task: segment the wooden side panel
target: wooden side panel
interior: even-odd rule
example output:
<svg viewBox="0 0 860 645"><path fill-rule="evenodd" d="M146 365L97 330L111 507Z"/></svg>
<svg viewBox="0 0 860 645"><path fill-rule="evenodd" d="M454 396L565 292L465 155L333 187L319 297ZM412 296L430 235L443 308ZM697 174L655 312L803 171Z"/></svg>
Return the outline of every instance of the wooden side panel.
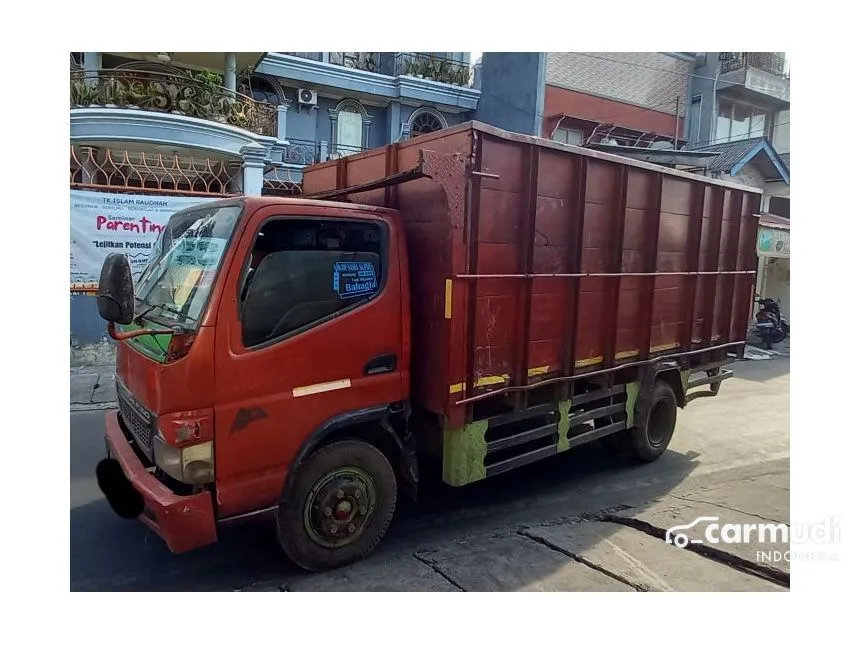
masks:
<svg viewBox="0 0 860 645"><path fill-rule="evenodd" d="M759 195L652 168L537 144L534 140L501 136L465 125L353 158L305 171L306 193L361 184L412 168L418 163L421 150L460 155L467 161L459 175L420 180L349 197L357 202L397 206L402 214L409 252L413 328L413 397L420 405L453 418L469 417L461 401L497 390L692 349L744 340L753 282L754 251Z"/></svg>

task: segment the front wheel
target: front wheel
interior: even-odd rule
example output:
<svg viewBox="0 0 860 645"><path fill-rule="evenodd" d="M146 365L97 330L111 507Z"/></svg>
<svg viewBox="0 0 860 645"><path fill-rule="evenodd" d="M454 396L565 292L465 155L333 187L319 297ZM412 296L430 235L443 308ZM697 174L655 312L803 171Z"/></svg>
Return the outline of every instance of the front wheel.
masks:
<svg viewBox="0 0 860 645"><path fill-rule="evenodd" d="M309 571L320 571L346 565L364 558L372 552L385 535L393 516L397 498L397 482L391 465L386 457L372 445L359 440L344 440L327 445L319 449L300 465L296 480L280 505L277 518L278 537L283 550L294 563Z"/></svg>

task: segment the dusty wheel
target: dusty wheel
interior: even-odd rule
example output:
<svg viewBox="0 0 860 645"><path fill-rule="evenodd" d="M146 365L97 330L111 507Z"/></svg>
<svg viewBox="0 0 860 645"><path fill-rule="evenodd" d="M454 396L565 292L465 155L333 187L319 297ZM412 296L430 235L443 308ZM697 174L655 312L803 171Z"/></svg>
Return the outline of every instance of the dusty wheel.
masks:
<svg viewBox="0 0 860 645"><path fill-rule="evenodd" d="M309 571L320 571L350 564L369 555L382 539L389 526L396 506L397 484L391 464L381 452L370 444L356 440L344 440L324 446L303 462L291 488L280 505L277 517L277 532L282 549L295 564Z"/></svg>
<svg viewBox="0 0 860 645"><path fill-rule="evenodd" d="M636 459L647 462L655 461L666 451L674 433L677 416L677 401L673 390L667 382L658 380L655 384L650 403L649 411L643 427L634 428L630 437L630 450Z"/></svg>

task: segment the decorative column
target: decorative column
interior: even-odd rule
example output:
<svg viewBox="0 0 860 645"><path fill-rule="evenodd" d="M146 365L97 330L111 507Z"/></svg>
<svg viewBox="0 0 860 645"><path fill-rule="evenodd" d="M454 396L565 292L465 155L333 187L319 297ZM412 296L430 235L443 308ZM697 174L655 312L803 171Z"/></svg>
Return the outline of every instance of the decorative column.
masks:
<svg viewBox="0 0 860 645"><path fill-rule="evenodd" d="M102 66L102 54L99 52L84 52L83 57L83 68L85 72L84 76L88 84L95 85L98 80L98 71Z"/></svg>
<svg viewBox="0 0 860 645"><path fill-rule="evenodd" d="M224 85L226 89L235 92L236 88L237 62L237 53L225 53Z"/></svg>
<svg viewBox="0 0 860 645"><path fill-rule="evenodd" d="M243 194L249 196L259 196L262 192L265 163L267 152L265 147L257 143L253 143L242 147L240 151L243 160L242 167L242 180Z"/></svg>
<svg viewBox="0 0 860 645"><path fill-rule="evenodd" d="M332 144L332 149L336 150L337 138L337 124L338 110L333 108L329 108L328 110L330 121L330 137L329 139Z"/></svg>
<svg viewBox="0 0 860 645"><path fill-rule="evenodd" d="M363 133L363 139L362 143L364 148L369 148L370 137L370 128L373 118L369 116L365 116L363 119L364 132Z"/></svg>
<svg viewBox="0 0 860 645"><path fill-rule="evenodd" d="M282 105L278 105L276 108L276 120L277 128L276 133L277 139L282 141L287 140L287 118L288 106Z"/></svg>
<svg viewBox="0 0 860 645"><path fill-rule="evenodd" d="M401 105L399 101L393 101L389 104L388 113L388 127L389 131L388 138L388 143L393 143L399 140L401 133Z"/></svg>

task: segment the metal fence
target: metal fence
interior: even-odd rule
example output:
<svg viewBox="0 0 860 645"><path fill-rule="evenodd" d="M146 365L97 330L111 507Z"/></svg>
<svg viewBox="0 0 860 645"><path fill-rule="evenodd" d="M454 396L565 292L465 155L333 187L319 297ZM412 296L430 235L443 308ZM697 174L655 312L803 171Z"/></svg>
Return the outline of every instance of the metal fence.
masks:
<svg viewBox="0 0 860 645"><path fill-rule="evenodd" d="M459 86L469 86L471 82L471 69L469 64L454 60L450 58L415 52L403 52L395 55L395 74L416 77Z"/></svg>
<svg viewBox="0 0 860 645"><path fill-rule="evenodd" d="M721 73L725 73L743 69L753 68L762 70L778 76L787 77L786 61L785 57L779 54L770 52L731 52L731 57L722 62Z"/></svg>
<svg viewBox="0 0 860 645"><path fill-rule="evenodd" d="M120 192L166 193L177 195L218 196L232 196L240 193L238 181L241 168L238 163L191 156L185 157L149 152L97 148L71 145L70 150L70 188L95 189Z"/></svg>

